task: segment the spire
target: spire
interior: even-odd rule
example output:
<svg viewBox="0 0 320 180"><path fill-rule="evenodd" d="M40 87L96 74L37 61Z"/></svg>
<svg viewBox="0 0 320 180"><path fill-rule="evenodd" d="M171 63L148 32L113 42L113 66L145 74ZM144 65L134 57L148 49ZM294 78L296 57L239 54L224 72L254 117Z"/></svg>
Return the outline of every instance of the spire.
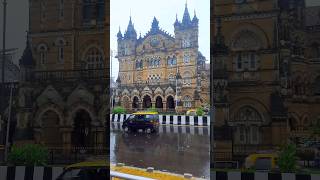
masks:
<svg viewBox="0 0 320 180"><path fill-rule="evenodd" d="M174 23L175 28L176 26L180 25L180 23L178 19L177 14L176 15L176 19Z"/></svg>
<svg viewBox="0 0 320 180"><path fill-rule="evenodd" d="M221 18L217 18L219 19L216 19L216 30L215 41L214 45L215 53L222 53L226 52L228 48L227 47L225 44L224 36L223 35L221 29Z"/></svg>
<svg viewBox="0 0 320 180"><path fill-rule="evenodd" d="M132 24L131 15L130 18L127 29L124 35L125 40L126 39L130 38L128 39L132 38L136 39L137 35L135 30L134 27L133 22Z"/></svg>
<svg viewBox="0 0 320 180"><path fill-rule="evenodd" d="M158 31L159 29L159 22L156 18L155 16L152 23L151 31L154 32Z"/></svg>
<svg viewBox="0 0 320 180"><path fill-rule="evenodd" d="M199 21L196 15L196 11L194 9L194 16L192 20L192 23L197 24L198 24L198 20Z"/></svg>
<svg viewBox="0 0 320 180"><path fill-rule="evenodd" d="M120 25L119 28L119 32L117 34L118 40L121 39L122 39L122 34L120 29Z"/></svg>
<svg viewBox="0 0 320 180"><path fill-rule="evenodd" d="M29 41L29 34L27 31L27 35L26 46L24 50L23 54L20 60L19 59L19 64L23 66L33 66L34 64L33 57Z"/></svg>
<svg viewBox="0 0 320 180"><path fill-rule="evenodd" d="M188 10L187 3L186 1L184 13L182 21L182 24L186 25L190 24L191 21L190 16Z"/></svg>

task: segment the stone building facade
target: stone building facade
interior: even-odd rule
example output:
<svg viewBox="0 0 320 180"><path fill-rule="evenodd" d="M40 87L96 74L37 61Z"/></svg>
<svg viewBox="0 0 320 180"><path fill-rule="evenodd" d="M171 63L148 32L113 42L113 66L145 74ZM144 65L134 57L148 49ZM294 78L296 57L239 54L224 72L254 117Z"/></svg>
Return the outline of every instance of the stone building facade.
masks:
<svg viewBox="0 0 320 180"><path fill-rule="evenodd" d="M105 147L106 140L105 127L106 118L109 111L109 88L108 78L109 74L108 57L108 35L109 17L104 13L108 12L109 5L103 0L90 1L82 0L57 1L51 0L31 0L29 4L29 33L27 46L24 55L20 61L21 73L17 103L17 109L15 141L21 143L28 141L43 144L50 148L62 150L66 153L70 153L73 148L87 148L86 152L89 152L90 148Z"/></svg>
<svg viewBox="0 0 320 180"><path fill-rule="evenodd" d="M198 19L196 15L191 19L186 5L181 23L177 18L174 24L174 36L172 36L160 28L158 20L154 17L151 28L147 34L142 37L138 37L131 18L123 36L119 29L118 38L118 47L119 75L117 80L119 89L116 93L116 103L124 107L129 110L146 109L151 107L155 107L161 111L185 111L191 108L199 107L203 105L209 104L208 81L209 74L206 70L206 58L199 52L198 35Z"/></svg>
<svg viewBox="0 0 320 180"><path fill-rule="evenodd" d="M319 72L320 68L318 59L319 47L319 20L319 7L307 8L303 0L268 0L264 1L250 0L233 1L215 0L213 7L213 19L212 30L213 34L212 55L212 100L215 107L214 145L214 159L219 160L246 156L250 153L262 150L275 150L283 143L305 137L310 133L310 127L318 121L320 104L318 93L319 89Z"/></svg>

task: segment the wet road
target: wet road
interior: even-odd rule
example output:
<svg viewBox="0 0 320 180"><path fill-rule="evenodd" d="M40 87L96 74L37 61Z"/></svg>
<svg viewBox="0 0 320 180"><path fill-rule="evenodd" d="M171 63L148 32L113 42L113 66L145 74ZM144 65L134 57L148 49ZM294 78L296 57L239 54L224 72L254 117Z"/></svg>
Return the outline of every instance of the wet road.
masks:
<svg viewBox="0 0 320 180"><path fill-rule="evenodd" d="M154 134L136 133L126 133L120 129L120 123L112 123L110 132L110 160L112 163L116 163L120 162L128 165L142 168L153 167L157 170L166 170L170 172L182 174L185 173L190 173L197 177L203 177L209 180L210 174L210 160L209 127L179 126L159 126L159 133Z"/></svg>

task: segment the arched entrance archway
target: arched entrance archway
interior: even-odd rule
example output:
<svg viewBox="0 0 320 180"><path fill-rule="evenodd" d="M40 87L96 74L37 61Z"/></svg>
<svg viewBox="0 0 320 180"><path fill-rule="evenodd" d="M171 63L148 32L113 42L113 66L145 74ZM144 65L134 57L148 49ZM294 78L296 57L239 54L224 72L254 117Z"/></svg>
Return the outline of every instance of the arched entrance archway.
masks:
<svg viewBox="0 0 320 180"><path fill-rule="evenodd" d="M91 122L92 120L89 113L85 110L82 109L77 111L75 116L74 121L72 135L72 144L77 147L89 147L93 145L93 142L91 137L92 133L91 126Z"/></svg>
<svg viewBox="0 0 320 180"><path fill-rule="evenodd" d="M154 107L161 109L163 108L163 102L161 97L159 95L156 99L156 106Z"/></svg>
<svg viewBox="0 0 320 180"><path fill-rule="evenodd" d="M62 136L59 129L59 124L60 120L59 116L56 112L52 110L47 110L42 116L42 126L41 141L48 147L59 147L63 145L62 140Z"/></svg>
<svg viewBox="0 0 320 180"><path fill-rule="evenodd" d="M138 97L135 96L133 99L132 106L133 109L138 109L139 107L139 101Z"/></svg>
<svg viewBox="0 0 320 180"><path fill-rule="evenodd" d="M124 98L123 96L123 99L121 103L121 104L125 109L129 109L130 107L129 101L130 101L129 97L125 96Z"/></svg>
<svg viewBox="0 0 320 180"><path fill-rule="evenodd" d="M151 97L149 95L145 95L147 96L144 96L143 101L143 108L151 108L152 106Z"/></svg>
<svg viewBox="0 0 320 180"><path fill-rule="evenodd" d="M234 133L235 143L238 144L258 144L260 143L261 135L261 131L260 133L262 122L263 122L261 114L254 108L250 106L245 106L241 108L235 113L234 117L234 121L236 128L235 135Z"/></svg>
<svg viewBox="0 0 320 180"><path fill-rule="evenodd" d="M167 109L174 109L175 108L175 104L174 99L172 96L168 96L167 99Z"/></svg>

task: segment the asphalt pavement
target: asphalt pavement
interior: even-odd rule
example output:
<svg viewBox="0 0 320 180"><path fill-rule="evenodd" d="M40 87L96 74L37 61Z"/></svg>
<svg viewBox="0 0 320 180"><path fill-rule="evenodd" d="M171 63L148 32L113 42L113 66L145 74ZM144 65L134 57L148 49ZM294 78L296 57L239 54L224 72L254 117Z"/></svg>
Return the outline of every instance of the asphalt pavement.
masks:
<svg viewBox="0 0 320 180"><path fill-rule="evenodd" d="M179 174L190 173L194 176L209 179L210 175L210 142L209 127L184 126L168 125L160 126L157 133L151 134L147 134L143 132L131 133L124 132L121 128L121 123L110 123L110 159L111 163L124 163L127 165L142 168L153 167L157 170L162 170Z"/></svg>

